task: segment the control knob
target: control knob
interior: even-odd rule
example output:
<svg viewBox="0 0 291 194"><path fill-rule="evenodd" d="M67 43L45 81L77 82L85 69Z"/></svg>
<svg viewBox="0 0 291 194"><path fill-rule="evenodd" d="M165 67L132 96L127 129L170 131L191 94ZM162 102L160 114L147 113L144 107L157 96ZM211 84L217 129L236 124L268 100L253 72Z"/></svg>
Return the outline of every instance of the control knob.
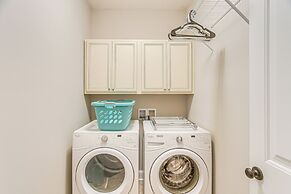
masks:
<svg viewBox="0 0 291 194"><path fill-rule="evenodd" d="M101 138L101 141L105 143L108 141L108 137L105 135L104 134Z"/></svg>
<svg viewBox="0 0 291 194"><path fill-rule="evenodd" d="M176 139L177 143L182 143L183 139L181 136L178 136Z"/></svg>

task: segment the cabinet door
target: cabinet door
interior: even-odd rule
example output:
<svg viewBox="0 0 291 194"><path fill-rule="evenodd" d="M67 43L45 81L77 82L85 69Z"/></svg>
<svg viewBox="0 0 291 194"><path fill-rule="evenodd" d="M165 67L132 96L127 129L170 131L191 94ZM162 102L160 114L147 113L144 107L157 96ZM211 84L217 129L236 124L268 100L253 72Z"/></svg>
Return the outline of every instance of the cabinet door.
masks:
<svg viewBox="0 0 291 194"><path fill-rule="evenodd" d="M112 78L113 84L113 91L120 92L135 92L137 91L136 82L137 75L136 71L137 67L137 42L133 41L123 41L121 42L113 42L113 74Z"/></svg>
<svg viewBox="0 0 291 194"><path fill-rule="evenodd" d="M141 56L142 56L141 62L142 66L142 79L141 81L142 85L141 90L142 88L142 92L149 93L149 92L154 93L164 92L167 90L167 86L166 81L167 83L166 74L166 42L164 41L146 41L142 42L142 52Z"/></svg>
<svg viewBox="0 0 291 194"><path fill-rule="evenodd" d="M169 82L168 89L169 91L175 93L192 93L192 59L191 54L192 56L192 51L191 42L169 42L168 45L168 84Z"/></svg>
<svg viewBox="0 0 291 194"><path fill-rule="evenodd" d="M108 92L110 89L110 78L112 51L112 43L109 41L100 41L88 40L84 43L86 44L85 51L85 93L101 93Z"/></svg>

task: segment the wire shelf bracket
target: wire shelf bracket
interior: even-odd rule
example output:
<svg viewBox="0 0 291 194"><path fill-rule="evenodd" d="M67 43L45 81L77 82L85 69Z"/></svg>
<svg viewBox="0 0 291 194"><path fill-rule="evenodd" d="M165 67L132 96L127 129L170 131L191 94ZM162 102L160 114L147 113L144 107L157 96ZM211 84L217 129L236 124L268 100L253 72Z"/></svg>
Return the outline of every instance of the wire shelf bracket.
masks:
<svg viewBox="0 0 291 194"><path fill-rule="evenodd" d="M229 0L225 0L226 3L236 12L237 12L240 17L242 17L242 18L245 22L249 24L249 19L237 8L235 4L234 4Z"/></svg>

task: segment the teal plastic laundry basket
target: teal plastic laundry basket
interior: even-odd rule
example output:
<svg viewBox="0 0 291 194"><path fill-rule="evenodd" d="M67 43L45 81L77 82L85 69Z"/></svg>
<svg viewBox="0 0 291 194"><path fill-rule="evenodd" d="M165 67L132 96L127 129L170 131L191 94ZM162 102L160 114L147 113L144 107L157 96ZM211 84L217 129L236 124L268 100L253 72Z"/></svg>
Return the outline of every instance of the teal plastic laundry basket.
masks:
<svg viewBox="0 0 291 194"><path fill-rule="evenodd" d="M106 131L120 131L125 130L128 126L130 122L132 115L133 107L136 101L132 100L104 100L102 101L92 102L91 104L95 109L96 116L97 122L99 129Z"/></svg>

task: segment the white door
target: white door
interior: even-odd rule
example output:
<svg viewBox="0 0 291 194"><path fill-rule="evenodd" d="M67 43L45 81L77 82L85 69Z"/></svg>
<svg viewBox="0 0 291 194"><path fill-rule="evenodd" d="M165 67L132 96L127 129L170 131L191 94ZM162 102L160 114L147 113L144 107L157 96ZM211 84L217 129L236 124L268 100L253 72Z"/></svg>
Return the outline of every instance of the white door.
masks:
<svg viewBox="0 0 291 194"><path fill-rule="evenodd" d="M191 42L169 42L168 45L168 84L168 90L172 92L183 92L187 93L187 92L191 93L192 91L192 55Z"/></svg>
<svg viewBox="0 0 291 194"><path fill-rule="evenodd" d="M141 61L142 67L142 92L152 92L150 93L159 92L163 92L167 91L167 86L166 81L167 83L166 74L167 70L166 69L166 42L164 41L146 41L142 42L142 55L141 53L142 59L141 58L142 62Z"/></svg>
<svg viewBox="0 0 291 194"><path fill-rule="evenodd" d="M271 0L267 1L263 0L251 0L250 3L250 167L257 166L262 170L263 176L261 181L255 179L260 177L259 171L247 169L247 174L251 177L256 177L250 181L250 194L291 194L291 95L291 0Z"/></svg>
<svg viewBox="0 0 291 194"><path fill-rule="evenodd" d="M84 43L86 43L85 51L85 93L106 92L110 91L110 77L112 58L112 46L111 41L102 41L98 40L96 41L92 40L88 40Z"/></svg>
<svg viewBox="0 0 291 194"><path fill-rule="evenodd" d="M118 42L114 41L113 44L113 77L112 75L113 83L113 91L120 92L136 92L137 90L136 84L137 74L137 42L135 41L126 41Z"/></svg>

